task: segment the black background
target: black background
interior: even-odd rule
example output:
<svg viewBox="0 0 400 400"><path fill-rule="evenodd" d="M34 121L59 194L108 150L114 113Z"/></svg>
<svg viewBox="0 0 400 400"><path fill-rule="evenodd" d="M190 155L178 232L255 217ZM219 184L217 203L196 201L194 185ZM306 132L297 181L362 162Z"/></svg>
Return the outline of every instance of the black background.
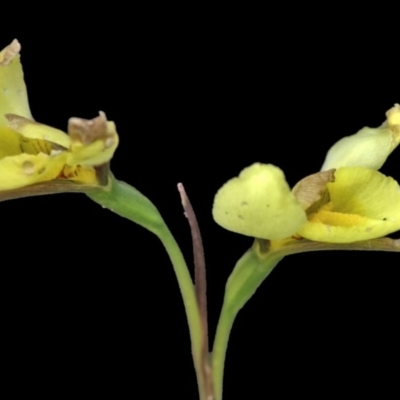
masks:
<svg viewBox="0 0 400 400"><path fill-rule="evenodd" d="M1 32L0 47L6 46L15 36L19 39L32 112L36 120L65 130L69 116L92 118L102 109L116 123L121 142L112 162L113 173L148 196L159 209L182 248L189 264L192 258L189 229L182 212L176 184L183 181L197 214L203 234L208 268L210 335L214 335L226 280L237 259L251 246L251 239L227 232L212 222L211 210L214 194L224 182L255 161L276 164L284 170L290 185L319 169L330 146L342 136L352 134L364 126L379 126L385 118L384 112L400 100L398 66L375 39L357 35L341 43L334 30L322 39L317 28L268 27L273 17L259 24L242 17L197 18L190 12L184 15L159 9L133 15L98 13L85 15L78 11L66 15L62 9L52 12L55 18L32 20L30 25L10 23L11 29ZM158 239L143 229L102 209L83 195L67 194L3 202L0 206L3 258L1 271L3 359L15 389L26 388L33 393L79 393L118 398L123 391L133 398L145 392L148 399L163 394L178 399L196 399L196 387L185 315L173 270ZM329 252L294 256L284 259L238 316L232 334L227 357L225 399L281 398L291 393L317 395L327 392L349 393L396 390L399 350L398 307L400 303L398 254ZM381 170L400 181L398 149Z"/></svg>

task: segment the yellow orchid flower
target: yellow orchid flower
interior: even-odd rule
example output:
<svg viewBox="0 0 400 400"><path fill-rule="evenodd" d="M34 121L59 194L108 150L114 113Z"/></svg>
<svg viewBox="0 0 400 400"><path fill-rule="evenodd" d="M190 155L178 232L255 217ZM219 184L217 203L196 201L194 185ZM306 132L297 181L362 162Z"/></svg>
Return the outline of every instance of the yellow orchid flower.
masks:
<svg viewBox="0 0 400 400"><path fill-rule="evenodd" d="M328 153L322 169L338 168L333 174L332 179L322 186L320 195L313 204L309 204L305 207L308 217L307 223L297 232L305 238L316 241L335 243L346 243L382 237L386 235L400 230L400 187L395 180L376 171L383 165L389 155L400 144L400 106L397 104L386 113L387 119L380 128L364 128L354 135L342 139L332 146Z"/></svg>
<svg viewBox="0 0 400 400"><path fill-rule="evenodd" d="M107 121L105 114L101 112L99 116L91 120L71 118L68 124L68 131L69 135L58 129L35 122L31 116L19 53L21 46L15 39L11 44L0 52L0 191L4 191L16 189L39 183L51 181L71 181L79 184L94 185L99 185L97 168L108 163L112 157L118 145L118 136L113 122Z"/></svg>
<svg viewBox="0 0 400 400"><path fill-rule="evenodd" d="M213 209L213 215L216 222L228 230L261 239L278 240L292 236L301 237L314 241L330 243L348 243L378 238L400 230L400 186L395 180L376 171L400 142L400 106L396 105L387 112L387 120L379 129L366 128L354 135L343 139L334 145L328 153L322 172L309 176L298 183L291 192L281 170L273 165L254 164L242 171L238 177L227 182L216 194Z"/></svg>

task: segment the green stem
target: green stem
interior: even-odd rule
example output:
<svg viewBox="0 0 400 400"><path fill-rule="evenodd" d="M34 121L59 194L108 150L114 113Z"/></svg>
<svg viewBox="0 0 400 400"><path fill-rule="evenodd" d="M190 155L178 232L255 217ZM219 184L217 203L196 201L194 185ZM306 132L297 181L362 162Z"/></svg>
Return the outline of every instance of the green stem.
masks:
<svg viewBox="0 0 400 400"><path fill-rule="evenodd" d="M257 289L283 257L274 252L262 251L259 246L259 242L256 239L255 246L243 255L243 256L237 263L227 282L225 293L224 302L217 328L212 355L212 364L213 382L215 394L215 400L222 400L224 366L228 342L230 334L235 318L240 310L254 294Z"/></svg>
<svg viewBox="0 0 400 400"><path fill-rule="evenodd" d="M187 317L189 328L192 347L192 352L200 396L200 400L207 400L207 396L204 378L204 370L202 360L203 337L201 320L194 287L192 280L182 253L176 241L156 208L148 199L135 189L125 183L110 177L110 184L105 188L98 188L85 192L91 199L119 215L139 224L152 232L160 239L166 250L172 263L181 293Z"/></svg>
<svg viewBox="0 0 400 400"><path fill-rule="evenodd" d="M194 286L185 261L177 243L167 227L165 227L165 230L158 236L165 248L171 261L176 275L183 300L188 322L192 347L192 353L197 377L200 400L207 400L207 392L204 374L203 357L203 332L201 318L197 302Z"/></svg>
<svg viewBox="0 0 400 400"><path fill-rule="evenodd" d="M232 311L224 304L222 308L218 324L212 352L212 370L214 391L216 400L222 400L224 367L229 337L235 318L237 314Z"/></svg>

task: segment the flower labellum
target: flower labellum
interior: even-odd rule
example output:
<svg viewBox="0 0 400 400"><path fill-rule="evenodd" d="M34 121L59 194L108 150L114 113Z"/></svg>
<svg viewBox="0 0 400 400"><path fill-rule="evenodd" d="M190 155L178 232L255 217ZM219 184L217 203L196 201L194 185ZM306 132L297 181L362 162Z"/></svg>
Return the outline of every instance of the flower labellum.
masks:
<svg viewBox="0 0 400 400"><path fill-rule="evenodd" d="M347 243L378 238L394 232L400 230L400 186L394 179L372 169L361 167L351 167L347 168L339 168L335 173L334 181L327 184L325 196L315 206L311 206L307 211L308 221L298 232L301 236L314 241L336 243Z"/></svg>

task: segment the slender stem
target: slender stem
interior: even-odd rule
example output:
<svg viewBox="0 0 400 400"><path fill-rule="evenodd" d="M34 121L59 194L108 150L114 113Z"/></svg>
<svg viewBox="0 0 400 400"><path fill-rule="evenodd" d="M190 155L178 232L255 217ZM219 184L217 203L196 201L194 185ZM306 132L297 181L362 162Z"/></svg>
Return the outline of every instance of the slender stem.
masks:
<svg viewBox="0 0 400 400"><path fill-rule="evenodd" d="M237 263L227 282L226 287L224 301L218 324L212 352L212 368L215 396L215 400L222 400L223 388L223 380L225 357L230 334L235 318L240 310L254 294L257 289L268 276L283 257L269 250L268 246L263 248L264 243L256 240L253 247L247 252L242 257Z"/></svg>
<svg viewBox="0 0 400 400"><path fill-rule="evenodd" d="M256 240L253 247L239 260L228 280L226 287L224 302L219 321L213 347L212 360L214 387L216 396L214 400L222 400L224 364L229 337L234 321L238 312L251 297L262 282L269 274L275 266L284 256L309 251L338 250L360 250L383 251L400 252L400 239L381 238L365 241L340 244L315 242L303 239L300 240L290 238L271 242L264 240Z"/></svg>
<svg viewBox="0 0 400 400"><path fill-rule="evenodd" d="M185 261L178 245L166 226L164 231L158 235L166 250L172 263L176 275L183 300L188 322L192 346L192 351L198 384L200 400L207 400L207 392L206 383L204 378L203 361L203 328L193 284Z"/></svg>
<svg viewBox="0 0 400 400"><path fill-rule="evenodd" d="M215 396L215 400L222 400L224 368L227 348L230 334L234 321L236 317L236 313L232 312L224 303L220 316L214 341L212 356L212 368L213 380Z"/></svg>
<svg viewBox="0 0 400 400"><path fill-rule="evenodd" d="M154 233L160 239L166 250L171 260L182 296L189 327L192 347L192 354L197 378L200 400L208 400L206 390L202 368L202 323L193 283L185 261L181 251L178 245L155 206L142 194L132 187L111 177L109 186L105 189L99 188L85 192L91 199L119 215L139 224Z"/></svg>

